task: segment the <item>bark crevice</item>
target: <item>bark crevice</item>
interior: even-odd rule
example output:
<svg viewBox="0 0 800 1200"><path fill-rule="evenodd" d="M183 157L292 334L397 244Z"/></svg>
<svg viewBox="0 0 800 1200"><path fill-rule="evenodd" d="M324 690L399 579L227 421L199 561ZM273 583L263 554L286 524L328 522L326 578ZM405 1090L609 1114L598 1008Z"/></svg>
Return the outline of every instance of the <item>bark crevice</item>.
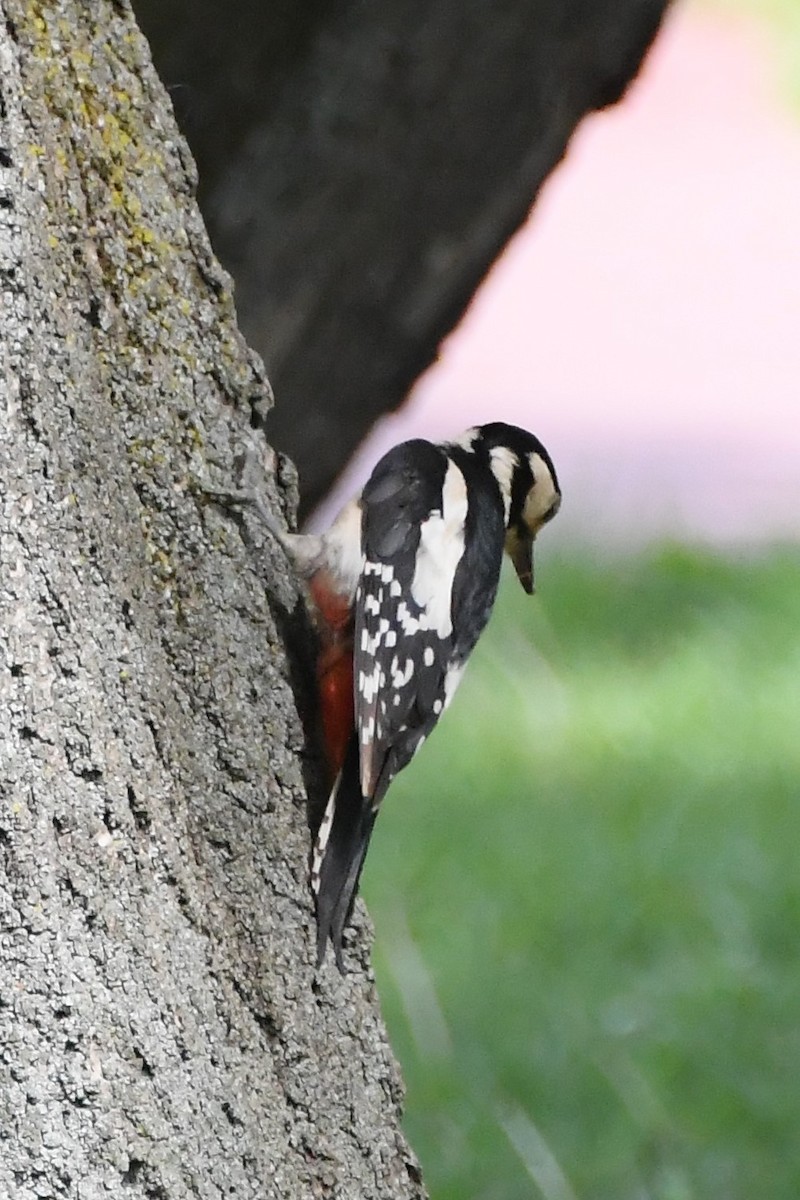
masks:
<svg viewBox="0 0 800 1200"><path fill-rule="evenodd" d="M406 1180L407 1150L398 1133L400 1093L371 981L364 969L342 981L332 967L314 972L304 764L309 757L277 611L303 612L282 555L253 520L244 535L228 515L198 497L204 486L229 487L255 442L261 458L260 485L276 511L293 505L293 474L270 453L257 424L272 401L262 367L237 331L229 281L214 261L194 200L195 174L127 4L1 0L0 73L3 83L1 194L14 200L0 209L0 283L3 305L0 446L0 1070L0 1193L21 1199L126 1195L178 1200L196 1197L421 1196ZM354 967L368 956L364 921Z"/></svg>

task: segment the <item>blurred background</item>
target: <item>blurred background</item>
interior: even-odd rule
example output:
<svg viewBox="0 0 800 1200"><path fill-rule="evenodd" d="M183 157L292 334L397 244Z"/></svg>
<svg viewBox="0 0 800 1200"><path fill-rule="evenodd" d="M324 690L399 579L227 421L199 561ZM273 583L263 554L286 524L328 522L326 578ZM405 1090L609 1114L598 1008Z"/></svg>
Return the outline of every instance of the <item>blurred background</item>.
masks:
<svg viewBox="0 0 800 1200"><path fill-rule="evenodd" d="M264 42L254 36L261 4L138 0L137 9L200 165L200 195L216 246L233 272L243 329L264 356L279 400L266 431L299 462L304 511L325 522L389 445L410 435L446 436L483 420L504 419L529 427L548 445L560 473L565 505L538 543L537 594L531 601L506 577L493 618L442 728L391 788L367 862L362 886L376 930L375 965L384 1012L408 1087L407 1128L434 1200L798 1200L800 1182L800 0L698 1L674 6L623 102L580 121L561 165L547 177L582 115L618 99L659 23L664 0L438 1L415 14L400 0L379 6L308 4L300 26L291 3L275 3ZM362 445L331 496L330 483L358 443ZM516 229L459 322L474 286ZM372 427L416 381L407 405Z"/></svg>
<svg viewBox="0 0 800 1200"><path fill-rule="evenodd" d="M554 455L566 499L561 513L538 543L537 596L530 602L507 576L496 613L443 728L391 789L367 863L363 888L377 931L376 968L384 1010L409 1089L407 1126L435 1200L601 1200L725 1200L800 1196L800 399L800 77L790 25L800 13L693 4L673 11L625 102L584 122L526 226L516 235L406 407L375 429L321 516L324 521L388 446L408 435L443 436L473 422L500 417L535 429Z"/></svg>
<svg viewBox="0 0 800 1200"><path fill-rule="evenodd" d="M490 417L529 426L553 452L566 497L555 538L627 549L663 535L737 546L797 535L800 512L800 56L800 1L786 0L786 23L727 5L692 4L674 7L624 103L584 119L528 220L489 272L463 319L400 412L379 423L322 511L323 523L391 444L418 434L444 436ZM794 13L797 41L788 40Z"/></svg>

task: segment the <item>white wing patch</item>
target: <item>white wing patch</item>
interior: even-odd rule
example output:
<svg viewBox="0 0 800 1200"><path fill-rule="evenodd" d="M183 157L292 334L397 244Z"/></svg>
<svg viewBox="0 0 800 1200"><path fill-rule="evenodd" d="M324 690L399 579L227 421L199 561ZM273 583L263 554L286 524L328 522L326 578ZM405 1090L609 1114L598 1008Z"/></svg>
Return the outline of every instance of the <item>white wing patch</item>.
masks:
<svg viewBox="0 0 800 1200"><path fill-rule="evenodd" d="M391 668L392 677L391 679L392 687L399 690L405 687L411 680L414 670L414 665L413 661L410 657L406 659L405 665L401 667L399 660L396 656L392 659Z"/></svg>
<svg viewBox="0 0 800 1200"><path fill-rule="evenodd" d="M403 632L406 636L412 636L417 633L428 629L429 625L424 612L417 616L411 613L404 601L397 606L397 620Z"/></svg>
<svg viewBox="0 0 800 1200"><path fill-rule="evenodd" d="M380 799L389 778L409 760L447 706L449 697L444 687L451 650L453 585L465 548L465 526L468 510L467 481L456 463L450 460L445 471L439 505L421 522L414 557L398 558L398 563L366 559L356 596L356 717L360 749L360 779L363 796Z"/></svg>
<svg viewBox="0 0 800 1200"><path fill-rule="evenodd" d="M364 582L359 584L356 593L356 602L361 604L364 624L361 630L359 641L361 668L358 672L356 716L361 747L360 758L360 770L362 793L367 796L374 785L373 746L384 734L387 706L385 691L388 677L381 663L381 653L384 647L394 647L397 642L397 631L391 627L385 608L387 597L400 595L402 590L396 579L392 564L366 560L363 567ZM399 664L395 655L390 669L393 682L399 672ZM419 626L412 614L405 609L406 623L415 629Z"/></svg>
<svg viewBox="0 0 800 1200"><path fill-rule="evenodd" d="M464 528L468 505L466 479L454 462L450 461L445 476L442 492L442 512L435 511L420 527L420 540L414 576L411 585L411 596L424 613L425 625L420 627L435 631L443 639L452 633L451 611L452 585L458 564L464 552ZM397 614L403 622L399 609Z"/></svg>

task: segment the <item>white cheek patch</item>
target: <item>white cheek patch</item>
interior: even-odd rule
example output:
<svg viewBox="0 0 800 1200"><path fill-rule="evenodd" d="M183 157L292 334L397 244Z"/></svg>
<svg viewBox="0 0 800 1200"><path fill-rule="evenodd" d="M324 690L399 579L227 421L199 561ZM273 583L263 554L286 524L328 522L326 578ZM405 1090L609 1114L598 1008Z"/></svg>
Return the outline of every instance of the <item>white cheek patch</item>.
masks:
<svg viewBox="0 0 800 1200"><path fill-rule="evenodd" d="M510 448L503 446L496 446L491 449L490 456L490 468L498 483L504 508L504 519L507 526L510 510L512 483L515 471L519 466L519 460L517 456Z"/></svg>
<svg viewBox="0 0 800 1200"><path fill-rule="evenodd" d="M534 480L534 484L527 496L523 509L523 521L531 532L536 532L544 516L559 499L559 495L549 468L538 453L531 453L529 457L529 461Z"/></svg>
<svg viewBox="0 0 800 1200"><path fill-rule="evenodd" d="M464 552L464 528L468 506L466 480L458 467L451 461L448 466L442 490L442 511L433 513L420 527L420 538L415 571L411 587L411 595L426 617L425 628L435 630L441 638L448 637L452 631L451 610L452 586L458 564Z"/></svg>

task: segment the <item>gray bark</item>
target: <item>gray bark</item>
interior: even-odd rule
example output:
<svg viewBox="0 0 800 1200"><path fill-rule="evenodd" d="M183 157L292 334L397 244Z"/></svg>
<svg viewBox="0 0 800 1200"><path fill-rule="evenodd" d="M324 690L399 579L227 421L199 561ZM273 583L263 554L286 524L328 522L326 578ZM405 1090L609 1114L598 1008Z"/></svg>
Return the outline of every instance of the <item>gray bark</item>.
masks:
<svg viewBox="0 0 800 1200"><path fill-rule="evenodd" d="M194 171L125 0L0 0L0 284L2 288L0 496L0 1195L18 1200L52 1197L202 1198L420 1197L417 1166L398 1129L401 1086L381 1022L367 959L368 931L360 911L347 977L314 968L305 776L313 777L313 749L306 744L292 677L303 669L302 636L294 666L285 645L303 617L284 561L258 528L205 502L203 486L236 487L239 457L255 444L261 450L270 502L292 508L294 479L250 426L270 403L264 372L237 332L229 284L212 256L194 201Z"/></svg>
<svg viewBox="0 0 800 1200"><path fill-rule="evenodd" d="M299 466L304 510L319 500L376 417L399 406L417 376L435 359L442 339L458 321L482 277L526 217L544 179L560 159L583 114L617 100L636 71L661 19L667 0L380 0L310 0L306 3L214 0L135 0L163 77L170 85L201 164L201 198L215 248L234 277L243 331L264 357L281 402L271 420L270 436Z"/></svg>

